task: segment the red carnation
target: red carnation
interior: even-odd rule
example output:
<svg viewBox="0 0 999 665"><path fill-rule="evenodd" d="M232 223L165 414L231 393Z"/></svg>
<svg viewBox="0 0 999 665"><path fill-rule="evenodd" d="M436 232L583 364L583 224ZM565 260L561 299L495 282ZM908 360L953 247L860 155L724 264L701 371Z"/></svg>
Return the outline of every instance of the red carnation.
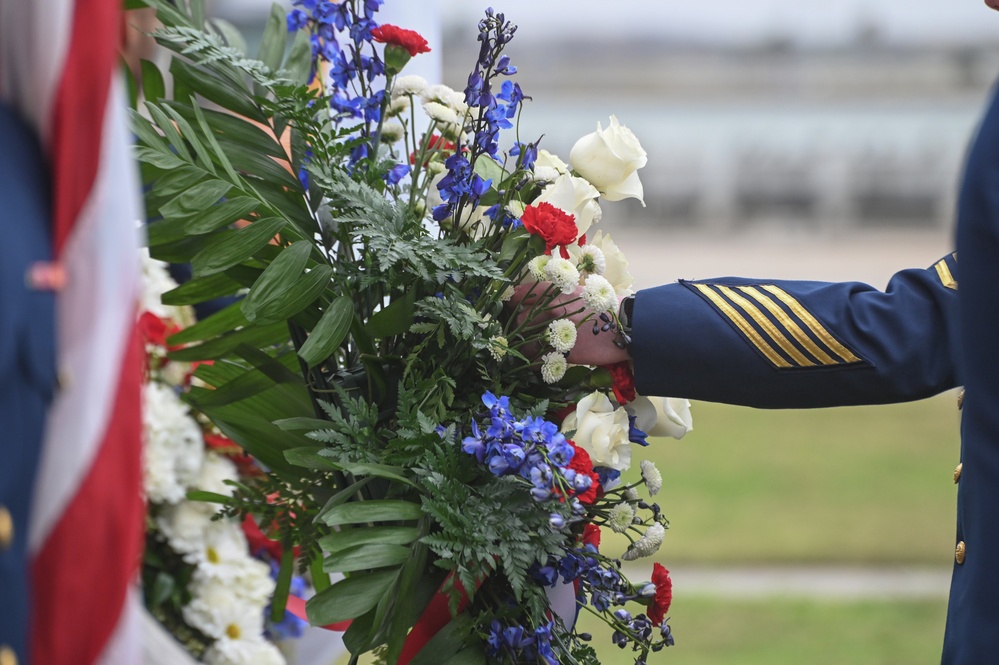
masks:
<svg viewBox="0 0 999 665"><path fill-rule="evenodd" d="M591 487L583 493L578 493L576 496L582 504L587 505L593 504L598 497L601 490L599 475L594 472L591 458L586 450L578 446L574 442L570 442L573 446L575 453L568 467L578 474L587 475L592 479Z"/></svg>
<svg viewBox="0 0 999 665"><path fill-rule="evenodd" d="M656 589L655 595L649 608L647 614L649 619L654 626L658 626L662 624L670 607L672 599L672 582L668 570L658 562L654 564L652 576L652 582Z"/></svg>
<svg viewBox="0 0 999 665"><path fill-rule="evenodd" d="M610 365L606 366L612 376L613 384L612 389L619 404L624 405L636 399L636 393L633 370L629 361L623 361Z"/></svg>
<svg viewBox="0 0 999 665"><path fill-rule="evenodd" d="M599 549L601 538L601 532L599 527L591 522L585 525L582 537L582 541L583 545L592 545Z"/></svg>
<svg viewBox="0 0 999 665"><path fill-rule="evenodd" d="M144 341L148 345L150 344L158 347L167 348L167 338L172 335L180 331L180 327L172 321L163 319L149 311L145 311L140 317L138 323L140 331Z"/></svg>
<svg viewBox="0 0 999 665"><path fill-rule="evenodd" d="M434 133L426 142L422 149L425 153L429 154L435 151L439 151L442 153L449 153L455 150L456 144ZM410 164L415 164L416 158L416 153L414 152L409 154L409 160ZM427 167L429 161L424 161L423 166Z"/></svg>
<svg viewBox="0 0 999 665"><path fill-rule="evenodd" d="M390 24L384 24L372 30L371 34L377 42L401 47L407 50L410 56L416 56L417 54L430 52L430 48L425 38L415 31L401 28Z"/></svg>
<svg viewBox="0 0 999 665"><path fill-rule="evenodd" d="M546 202L542 202L535 205L527 206L521 219L524 226L527 231L543 238L546 245L546 254L550 255L555 247L560 247L563 258L570 258L565 246L576 241L578 231L575 222L575 217Z"/></svg>

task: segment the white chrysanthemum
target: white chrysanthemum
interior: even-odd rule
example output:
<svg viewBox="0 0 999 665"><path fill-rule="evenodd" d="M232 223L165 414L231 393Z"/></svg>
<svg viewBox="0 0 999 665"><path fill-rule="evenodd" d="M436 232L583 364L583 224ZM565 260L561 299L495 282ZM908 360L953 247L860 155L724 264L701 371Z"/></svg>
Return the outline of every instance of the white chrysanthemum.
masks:
<svg viewBox="0 0 999 665"><path fill-rule="evenodd" d="M650 496L654 496L658 494L662 487L662 476L654 463L648 460L642 460L640 464L642 477L645 482L649 492Z"/></svg>
<svg viewBox="0 0 999 665"><path fill-rule="evenodd" d="M168 271L168 263L150 258L148 249L144 248L140 252L140 262L143 274L141 282L139 298L140 312L148 311L163 319L168 319L183 327L193 325L195 319L192 307L169 306L162 303L162 295L178 286L177 282L171 277Z"/></svg>
<svg viewBox="0 0 999 665"><path fill-rule="evenodd" d="M428 85L427 80L418 75L403 75L395 78L393 83L392 94L393 98L413 96L421 96L427 91Z"/></svg>
<svg viewBox="0 0 999 665"><path fill-rule="evenodd" d="M527 206L523 202L516 200L512 200L506 205L505 210L511 217L519 220L522 218Z"/></svg>
<svg viewBox="0 0 999 665"><path fill-rule="evenodd" d="M393 98L386 107L385 117L390 118L396 118L402 116L410 111L413 105L410 97L404 97L406 96Z"/></svg>
<svg viewBox="0 0 999 665"><path fill-rule="evenodd" d="M237 594L247 602L258 606L263 610L269 603L276 587L275 581L271 576L270 565L252 557L248 557L239 567L239 571L234 585L237 590Z"/></svg>
<svg viewBox="0 0 999 665"><path fill-rule="evenodd" d="M144 385L143 390L144 406L143 410L144 474L144 484L147 496L151 501L159 503L175 503L183 499L187 490L195 480L200 469L204 453L204 444L200 428L195 420L190 416L188 408L180 399L171 387L155 382Z"/></svg>
<svg viewBox="0 0 999 665"><path fill-rule="evenodd" d="M513 286L508 286L500 293L499 298L500 302L504 303L508 302L512 299L515 294L515 290Z"/></svg>
<svg viewBox="0 0 999 665"><path fill-rule="evenodd" d="M607 263L606 258L602 250L598 247L592 244L588 244L582 247L574 245L569 247L570 256L575 260L577 267L581 273L603 275L607 268Z"/></svg>
<svg viewBox="0 0 999 665"><path fill-rule="evenodd" d="M632 505L626 502L622 502L614 506L608 513L607 524L614 532L621 533L625 533L631 525L635 515L635 511Z"/></svg>
<svg viewBox="0 0 999 665"><path fill-rule="evenodd" d="M542 363L541 374L544 381L549 384L553 384L561 380L564 376L568 368L568 364L565 358L561 353L556 352L552 352L542 356Z"/></svg>
<svg viewBox="0 0 999 665"><path fill-rule="evenodd" d="M636 559L650 556L656 553L660 548L665 536L665 530L661 523L656 522L647 529L645 533L639 540L632 544L622 556L622 560L631 561Z"/></svg>
<svg viewBox="0 0 999 665"><path fill-rule="evenodd" d="M499 361L506 356L509 348L507 339L503 336L494 336L489 341L488 351L494 359L494 360Z"/></svg>
<svg viewBox="0 0 999 665"><path fill-rule="evenodd" d="M558 257L553 257L546 265L544 270L546 278L550 281L565 294L570 294L574 292L579 283L580 276L578 271L571 261Z"/></svg>
<svg viewBox="0 0 999 665"><path fill-rule="evenodd" d="M233 495L234 487L225 481L239 481L238 471L234 463L229 459L216 453L208 452L205 456L197 479L194 484L195 489L229 496ZM212 513L216 510L215 504L206 504L212 507Z"/></svg>
<svg viewBox="0 0 999 665"><path fill-rule="evenodd" d="M177 504L166 506L156 518L156 525L166 539L171 548L193 564L204 548L204 534L211 521L211 517L215 511L215 506L204 502L182 501Z"/></svg>
<svg viewBox="0 0 999 665"><path fill-rule="evenodd" d="M439 102L432 101L423 103L424 112L433 120L447 127L456 126L460 126L461 120L457 112L450 107Z"/></svg>
<svg viewBox="0 0 999 665"><path fill-rule="evenodd" d="M534 164L532 168L533 172L533 179L537 182L553 182L561 175L569 174L569 166L559 158L545 149L540 149Z"/></svg>
<svg viewBox="0 0 999 665"><path fill-rule="evenodd" d="M383 124L381 136L381 142L388 144L393 144L402 140L405 136L405 128L400 122L391 121Z"/></svg>
<svg viewBox="0 0 999 665"><path fill-rule="evenodd" d="M589 275L586 279L581 295L584 301L591 310L598 315L612 310L618 305L618 299L614 288L608 280L599 275Z"/></svg>
<svg viewBox="0 0 999 665"><path fill-rule="evenodd" d="M209 578L198 578L189 587L192 594L191 600L183 609L183 617L188 624L215 639L259 639L263 631L263 607L257 604L249 603L238 592L237 585L217 579Z"/></svg>
<svg viewBox="0 0 999 665"><path fill-rule="evenodd" d="M637 502L640 498L638 493L635 488L630 487L625 489L623 493L623 498L630 502Z"/></svg>
<svg viewBox="0 0 999 665"><path fill-rule="evenodd" d="M537 281L544 281L546 278L546 274L545 269L552 257L547 255L539 255L528 262L527 268L533 278Z"/></svg>
<svg viewBox="0 0 999 665"><path fill-rule="evenodd" d="M245 573L245 568L253 561L248 552L248 545L245 535L237 523L227 520L212 521L205 529L202 551L197 554L197 563L199 570L206 576L220 579L224 581L234 581Z"/></svg>
<svg viewBox="0 0 999 665"><path fill-rule="evenodd" d="M464 116L468 111L468 107L465 101L464 93L455 90L444 84L437 84L429 87L423 92L421 96L425 103L437 102L446 106L452 109L460 116Z"/></svg>
<svg viewBox="0 0 999 665"><path fill-rule="evenodd" d="M276 646L262 638L250 639L235 639L225 638L218 641L204 653L204 665L287 665L284 657Z"/></svg>
<svg viewBox="0 0 999 665"><path fill-rule="evenodd" d="M588 239L587 247L599 248L603 254L606 266L605 270L601 273L614 287L619 297L633 294L634 280L629 270L629 265L626 257L610 236L599 230Z"/></svg>
<svg viewBox="0 0 999 665"><path fill-rule="evenodd" d="M548 340L552 347L559 353L569 353L576 344L577 336L577 331L576 326L570 319L559 319L549 323L548 330Z"/></svg>

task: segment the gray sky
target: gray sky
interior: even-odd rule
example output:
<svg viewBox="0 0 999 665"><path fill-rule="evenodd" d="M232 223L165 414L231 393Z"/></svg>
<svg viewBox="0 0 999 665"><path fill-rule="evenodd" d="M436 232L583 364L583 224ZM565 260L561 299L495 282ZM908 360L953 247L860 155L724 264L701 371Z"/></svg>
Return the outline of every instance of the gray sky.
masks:
<svg viewBox="0 0 999 665"><path fill-rule="evenodd" d="M579 34L600 33L683 36L698 40L733 42L757 41L769 37L789 37L803 43L839 43L850 40L862 25L875 24L883 36L894 42L936 42L999 41L999 13L988 9L981 0L438 0L449 25L473 25L488 5L506 13L507 18L520 25L520 38L525 39L544 39L554 31L563 35L567 30ZM397 2L417 2L422 0L391 0Z"/></svg>

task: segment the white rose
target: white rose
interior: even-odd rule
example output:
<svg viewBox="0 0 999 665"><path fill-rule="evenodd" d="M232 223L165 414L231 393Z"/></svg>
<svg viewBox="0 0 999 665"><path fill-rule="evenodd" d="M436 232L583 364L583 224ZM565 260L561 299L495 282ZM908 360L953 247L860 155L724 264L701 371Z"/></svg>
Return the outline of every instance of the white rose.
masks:
<svg viewBox="0 0 999 665"><path fill-rule="evenodd" d="M602 274L613 286L617 295L621 297L633 294L634 279L629 270L629 263L624 254L612 239L601 231L599 231L589 239L587 245L595 246L602 251L605 262L605 268ZM571 254L573 250L570 246L569 250Z"/></svg>
<svg viewBox="0 0 999 665"><path fill-rule="evenodd" d="M627 411L636 418L635 426L650 436L657 437L665 436L680 439L693 428L689 400L680 398L647 397L639 396L626 406Z"/></svg>
<svg viewBox="0 0 999 665"><path fill-rule="evenodd" d="M598 392L594 392L579 401L575 412L566 417L562 426L562 432L576 430L571 440L589 453L594 466L603 466L622 471L630 467L631 451L631 443L629 439L629 421L627 412L621 408L615 408L605 394Z"/></svg>
<svg viewBox="0 0 999 665"><path fill-rule="evenodd" d="M643 167L647 164L647 154L631 130L619 124L616 116L611 116L609 126L605 131L598 122L596 132L587 135L578 140L570 152L570 162L574 170L601 191L607 201L618 201L627 198L636 198L643 202L643 187L636 170Z"/></svg>
<svg viewBox="0 0 999 665"><path fill-rule="evenodd" d="M568 214L574 215L577 228L577 238L585 234L592 224L600 221L602 214L598 201L600 192L585 179L566 174L559 176L543 190L541 194L532 204L536 205L541 202L546 202L560 209Z"/></svg>
<svg viewBox="0 0 999 665"><path fill-rule="evenodd" d="M569 174L569 169L568 165L555 155L544 149L540 149L532 168L534 175L533 179L538 182L552 182L562 175Z"/></svg>

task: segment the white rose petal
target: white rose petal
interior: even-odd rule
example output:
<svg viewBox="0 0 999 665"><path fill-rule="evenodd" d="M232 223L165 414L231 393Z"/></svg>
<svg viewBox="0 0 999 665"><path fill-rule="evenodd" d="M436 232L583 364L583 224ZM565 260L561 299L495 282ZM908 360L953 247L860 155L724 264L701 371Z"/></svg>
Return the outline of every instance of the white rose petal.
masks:
<svg viewBox="0 0 999 665"><path fill-rule="evenodd" d="M579 401L574 413L568 415L563 422L561 430L565 432L576 431L571 440L588 452L595 466L602 466L622 471L626 470L630 465L631 457L631 443L629 437L629 421L627 412L623 409L614 407L606 395L600 392L594 392Z"/></svg>
<svg viewBox="0 0 999 665"><path fill-rule="evenodd" d="M585 179L566 174L559 176L543 190L533 203L534 206L542 202L546 202L565 212L574 216L578 238L585 234L593 223L599 222L602 213L598 200L600 192Z"/></svg>
<svg viewBox="0 0 999 665"><path fill-rule="evenodd" d="M669 437L680 439L688 432L693 429L692 418L689 401L681 398L671 398L638 396L626 406L628 412L636 418L635 426L650 436L657 437Z"/></svg>
<svg viewBox="0 0 999 665"><path fill-rule="evenodd" d="M595 186L607 201L616 201L628 198L636 198L643 202L643 187L636 170L643 167L647 164L647 154L631 130L621 125L615 116L611 116L610 124L606 130L598 123L596 132L587 135L578 140L570 152L570 163L576 172Z"/></svg>
<svg viewBox="0 0 999 665"><path fill-rule="evenodd" d="M586 247L599 248L604 258L605 268L601 275L607 279L613 286L618 296L622 297L633 294L634 280L629 270L629 264L624 254L611 238L600 230L595 233L588 241Z"/></svg>

